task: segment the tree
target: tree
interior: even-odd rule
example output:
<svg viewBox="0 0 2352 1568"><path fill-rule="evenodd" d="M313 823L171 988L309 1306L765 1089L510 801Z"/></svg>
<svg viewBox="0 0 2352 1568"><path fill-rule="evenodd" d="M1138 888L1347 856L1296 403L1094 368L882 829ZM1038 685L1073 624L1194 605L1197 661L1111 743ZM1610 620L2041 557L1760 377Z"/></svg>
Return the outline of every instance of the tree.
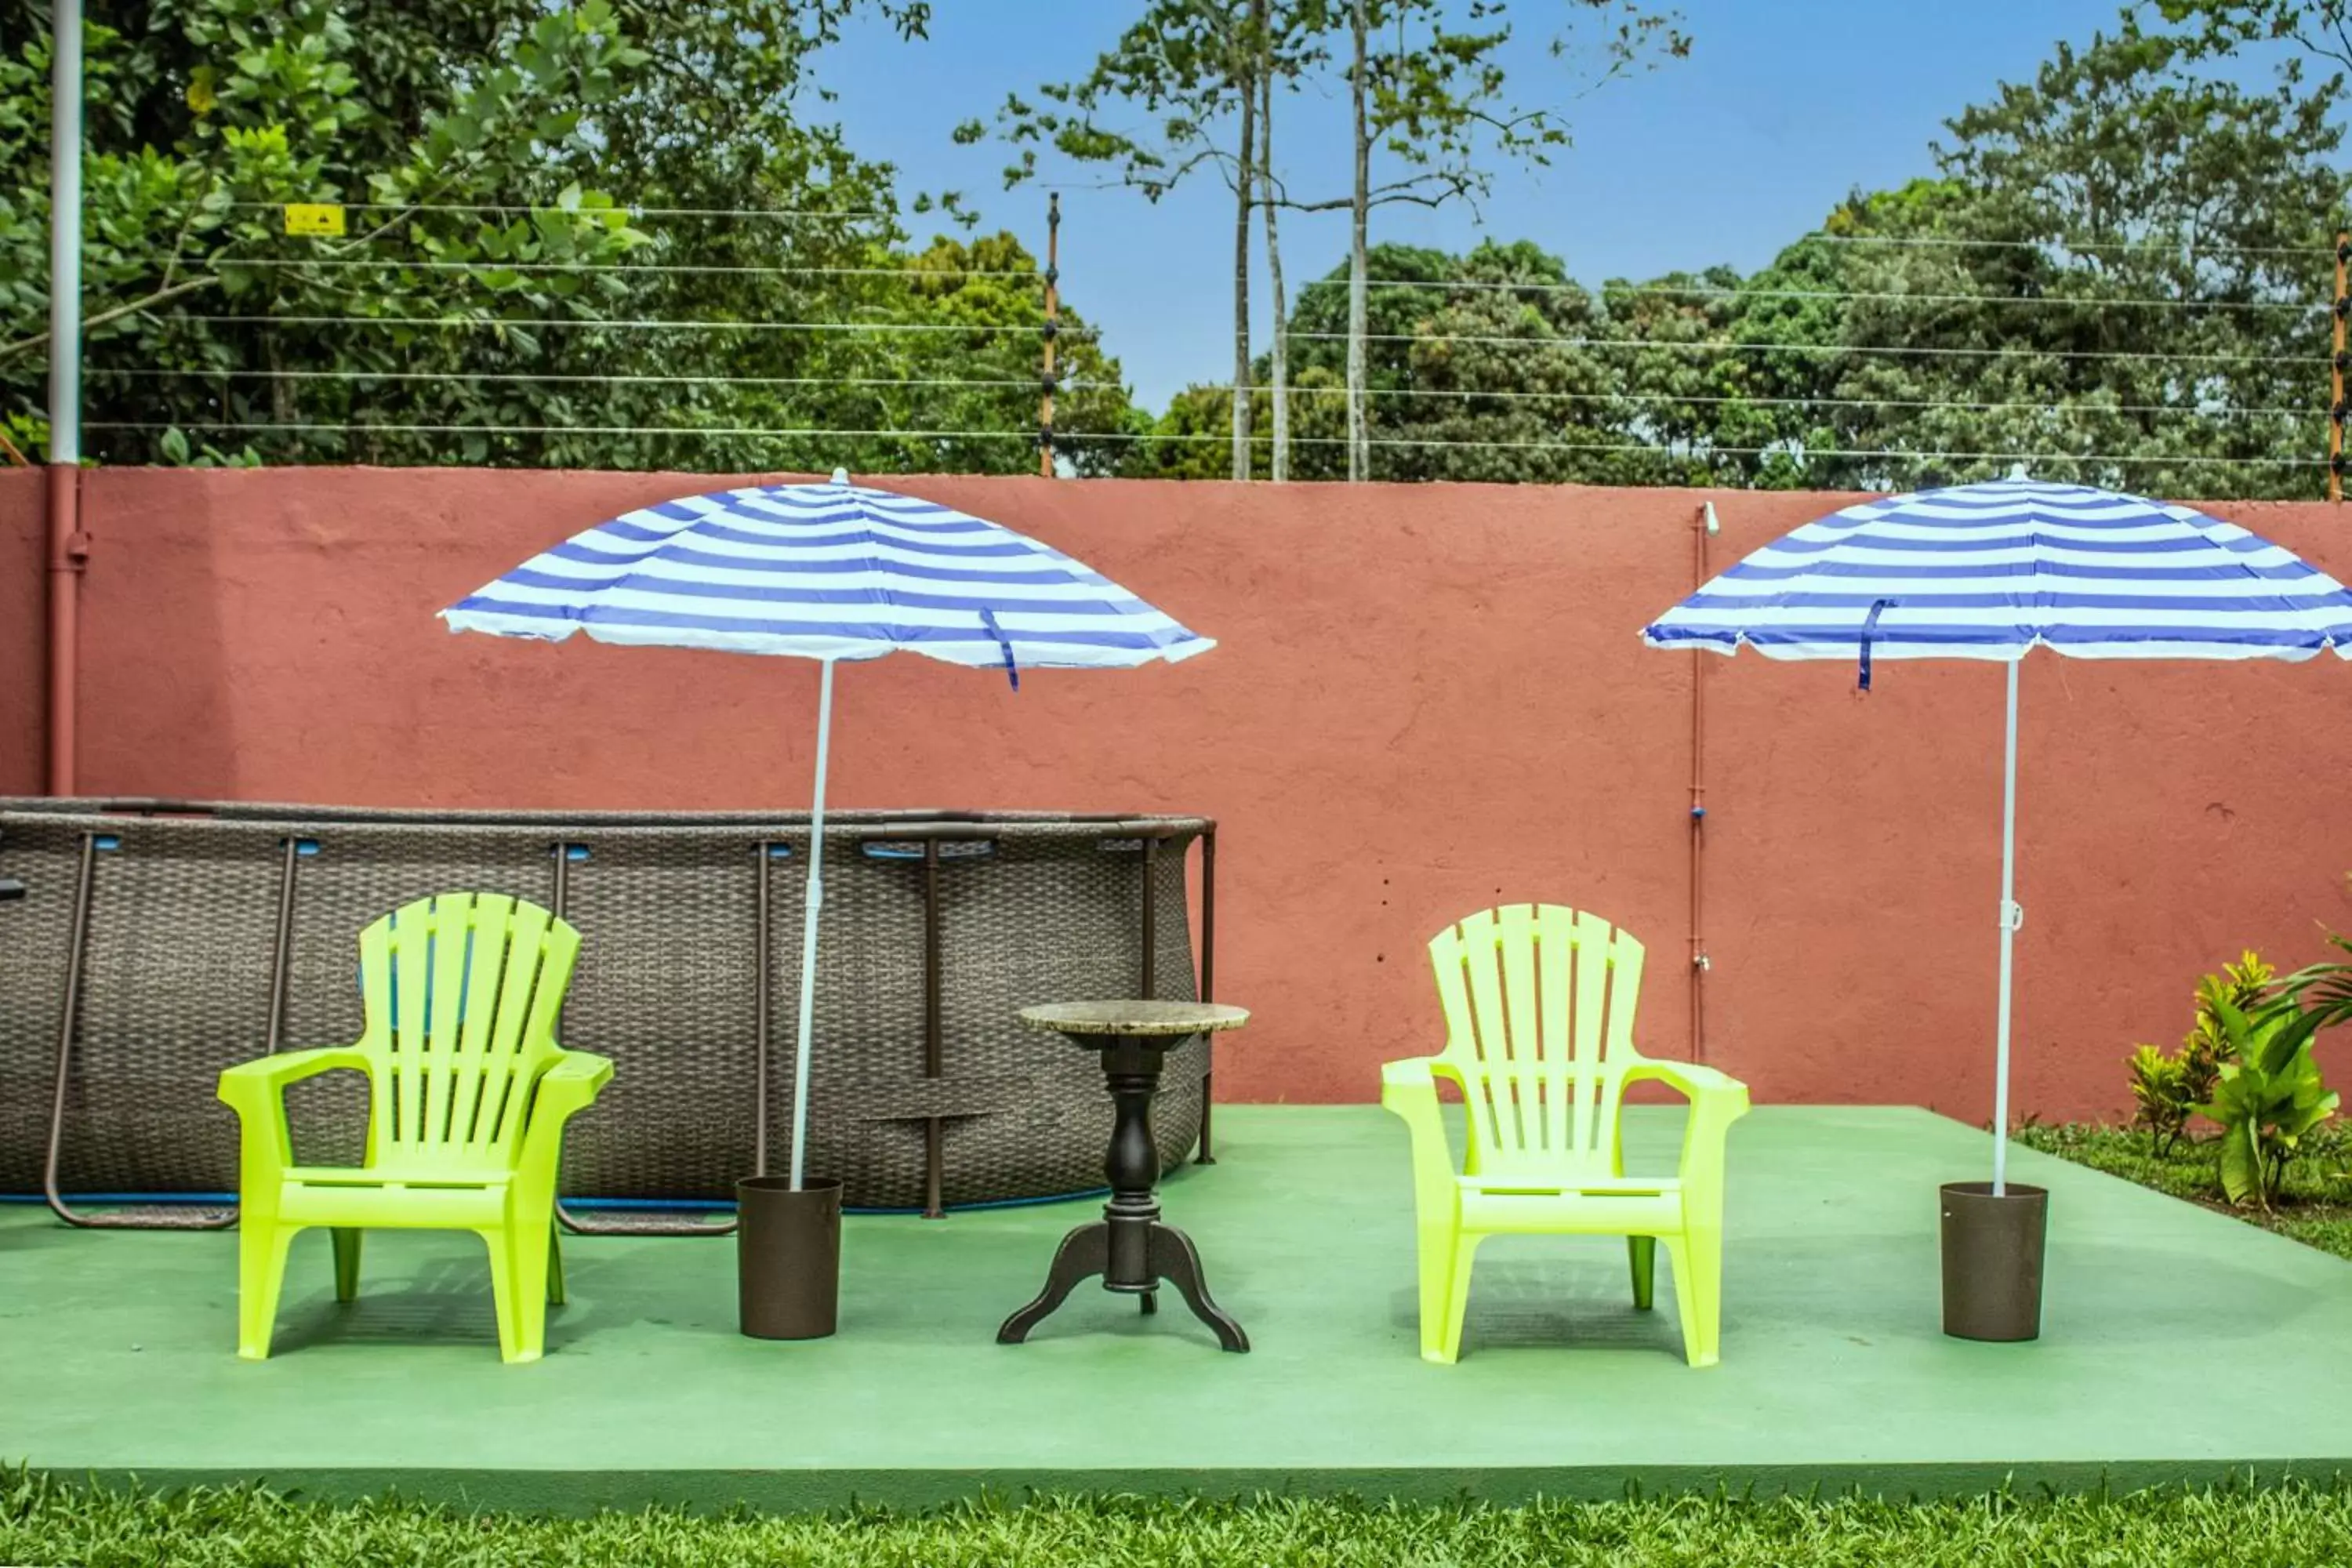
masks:
<svg viewBox="0 0 2352 1568"><path fill-rule="evenodd" d="M2197 71L2184 41L2126 27L2078 49L2063 47L2034 78L1955 118L1937 178L1848 201L1825 226L1743 287L1731 340L1790 347L1739 351L1749 375L1779 403L1774 429L1814 482L1838 486L1932 482L2000 473L2023 453L2053 476L2193 493L2279 494L2315 489L2315 474L2280 462L2313 448L2313 361L2327 341L2318 320L2331 230L2345 196L2335 81L2310 89L2292 66L2266 90Z"/></svg>
<svg viewBox="0 0 2352 1568"><path fill-rule="evenodd" d="M2033 78L1956 117L1935 174L1892 191L1856 193L1761 272L1746 278L1722 268L1581 289L1559 259L1530 245L1484 245L1465 257L1391 246L1371 247L1364 333L1347 325L1353 267L1345 263L1302 291L1290 336L1303 404L1307 378L1344 388L1346 348L1364 344L1363 402L1378 412L1375 477L1894 489L1997 476L2024 459L2046 476L2171 494L2315 494L2329 231L2347 195L2334 80L2310 88L2292 67L2267 89L2205 72L2181 39L2126 28L2058 53ZM1139 447L1130 471L1181 471L1180 418ZM1331 478L1345 468L1328 448L1309 447L1300 472Z"/></svg>
<svg viewBox="0 0 2352 1568"><path fill-rule="evenodd" d="M1372 477L1387 479L1604 480L1612 474L1602 450L1622 444L1622 406L1606 361L1586 341L1600 327L1598 300L1568 278L1563 262L1527 242L1482 246L1465 258L1421 247L1381 245L1368 253L1381 284L1370 291L1366 334L1348 331L1349 268L1344 263L1301 290L1292 339L1300 438L1294 474L1309 479L1341 479L1349 474L1346 361L1351 343L1365 343L1367 395L1382 415ZM1223 412L1228 391L1195 387L1181 395L1128 465L1128 473L1183 478L1199 471L1187 442L1211 411Z"/></svg>
<svg viewBox="0 0 2352 1568"><path fill-rule="evenodd" d="M1501 53L1513 36L1505 0L1472 0L1459 22L1449 0L1346 0L1344 10L1328 0L1303 0L1300 20L1310 30L1345 27L1352 185L1346 197L1284 202L1307 211L1346 207L1350 215L1349 349L1348 363L1349 478L1370 477L1368 226L1372 207L1402 203L1433 207L1484 196L1492 186L1495 158L1517 158L1540 164L1569 140L1566 121L1558 109L1513 103ZM1679 57L1690 47L1673 14L1650 11L1638 0L1566 0L1568 24L1549 46L1554 59L1587 58L1592 44L1578 24L1603 20L1593 87L1663 53ZM1376 184L1372 173L1374 150L1386 153L1394 172Z"/></svg>
<svg viewBox="0 0 2352 1568"><path fill-rule="evenodd" d="M1258 92L1256 171L1267 262L1271 332L1267 382L1271 422L1268 477L1276 483L1288 479L1290 467L1289 305L1286 291L1279 222L1282 196L1276 174L1275 133L1277 84L1287 93L1297 93L1301 76L1328 57L1316 39L1324 26L1322 5L1286 4L1277 16L1265 0L1258 0L1252 12L1259 51L1256 73Z"/></svg>
<svg viewBox="0 0 2352 1568"><path fill-rule="evenodd" d="M2284 42L2315 58L2352 69L2352 0L2156 0L2155 11L2164 22L2183 28L2179 39L2198 57L2233 54L2247 46L2265 42Z"/></svg>
<svg viewBox="0 0 2352 1568"><path fill-rule="evenodd" d="M1039 174L1041 150L1118 168L1119 180L1155 201L1199 167L1222 170L1236 195L1234 386L1250 388L1247 209L1254 200L1266 204L1270 271L1280 268L1276 206L1309 211L1350 208L1359 263L1372 207L1407 202L1434 206L1483 195L1492 184L1492 156L1543 159L1567 138L1559 110L1512 105L1500 53L1512 36L1504 0L1147 0L1142 14L1084 79L1041 88L1036 104L1013 94L996 118L995 132L1021 150L1004 175L1009 187ZM1344 34L1355 177L1350 194L1319 200L1297 197L1271 164L1270 129L1276 83L1294 86L1332 63L1331 37ZM1551 41L1555 58L1599 60L1596 84L1662 52L1682 54L1689 45L1671 18L1631 0L1565 0L1571 24ZM1248 449L1255 398L1227 399L1233 424L1232 471L1236 478L1254 470ZM1355 471L1364 468L1362 363L1352 385ZM1118 129L1108 118L1119 110L1140 114L1153 128L1148 132ZM1376 149L1396 168L1376 184L1370 174ZM959 141L980 141L990 129L975 121L959 129ZM1596 44L1575 23L1613 22ZM1274 405L1276 420L1287 421L1287 390Z"/></svg>
<svg viewBox="0 0 2352 1568"><path fill-rule="evenodd" d="M1040 87L1035 104L1012 93L995 118L995 132L1020 150L1003 175L1007 190L1038 175L1041 145L1075 161L1114 165L1120 182L1156 202L1202 167L1219 170L1235 196L1233 274L1234 384L1246 390L1251 376L1249 221L1259 197L1256 164L1261 74L1283 68L1267 16L1267 0L1148 0L1140 16L1080 79ZM1252 399L1230 398L1232 478L1247 479L1251 471ZM1123 131L1105 121L1123 110L1139 112L1153 123L1150 132ZM986 138L991 127L974 120L958 128L955 140L966 145Z"/></svg>
<svg viewBox="0 0 2352 1568"><path fill-rule="evenodd" d="M177 0L173 5L114 0L90 31L93 116L88 159L90 452L104 460L448 461L711 468L1027 468L1034 439L1042 281L1028 253L1005 236L907 250L888 169L858 158L834 127L808 122L809 63L864 0L590 0L564 8L531 0ZM0 409L37 442L46 306L47 47L38 29L0 69ZM1125 392L1082 318L1066 315L1063 343L1089 427L1125 430ZM354 202L344 238L304 239L282 232L279 203ZM872 5L913 35L923 6ZM0 0L0 22L39 19L29 0Z"/></svg>
<svg viewBox="0 0 2352 1568"><path fill-rule="evenodd" d="M161 17L131 5L120 19L139 36L92 22L87 38L95 151L85 169L89 342L128 347L134 361L169 365L187 353L160 308L195 300L249 314L269 307L297 318L331 309L381 273L375 258L395 235L462 258L507 256L520 247L591 264L614 260L639 239L611 203L574 190L527 222L450 221L441 204L514 174L533 145L560 148L582 140L582 113L613 94L617 72L636 61L603 0L561 14L532 7L497 35L502 64L449 84L433 112L399 125L362 96L367 55L343 10L320 0L216 0ZM0 237L11 263L0 273L28 280L5 292L0 364L14 394L46 373L47 291L29 280L45 278L47 213L48 39L31 28L22 54L0 66ZM276 205L339 195L378 203L344 242L297 248L271 229ZM241 334L262 357L274 356L280 342L267 332ZM37 442L46 432L22 414L16 423Z"/></svg>

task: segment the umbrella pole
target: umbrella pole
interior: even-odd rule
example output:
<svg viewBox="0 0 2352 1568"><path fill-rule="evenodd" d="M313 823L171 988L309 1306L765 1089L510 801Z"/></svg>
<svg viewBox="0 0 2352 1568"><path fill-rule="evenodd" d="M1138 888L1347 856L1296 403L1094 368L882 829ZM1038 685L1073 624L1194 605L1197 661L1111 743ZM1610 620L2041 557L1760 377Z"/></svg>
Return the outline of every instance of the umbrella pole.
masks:
<svg viewBox="0 0 2352 1568"><path fill-rule="evenodd" d="M2011 1056L2013 940L2023 913L2013 899L2015 852L2015 811L2019 693L2021 658L2008 663L2003 783L2001 882L2000 912L2000 940L1999 973L1995 1099L1993 1127L1993 1196L2004 1196Z"/></svg>
<svg viewBox="0 0 2352 1568"><path fill-rule="evenodd" d="M797 1193L804 1186L814 991L820 912L823 901L822 865L824 838L824 810L835 660L823 659L808 874L806 879L802 967L799 985L792 1136L791 1188Z"/></svg>

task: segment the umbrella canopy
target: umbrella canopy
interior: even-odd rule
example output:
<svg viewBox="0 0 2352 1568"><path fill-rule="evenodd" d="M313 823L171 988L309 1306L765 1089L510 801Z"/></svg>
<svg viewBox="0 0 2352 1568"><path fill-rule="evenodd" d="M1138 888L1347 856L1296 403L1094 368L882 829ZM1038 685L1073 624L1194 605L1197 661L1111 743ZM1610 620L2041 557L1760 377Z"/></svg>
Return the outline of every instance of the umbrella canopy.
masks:
<svg viewBox="0 0 2352 1568"><path fill-rule="evenodd" d="M1004 668L1017 689L1020 668L1125 668L1191 658L1215 646L1071 557L1017 532L944 506L851 483L838 468L830 483L751 487L666 501L599 524L542 552L440 613L452 629L558 642L582 632L597 641L803 657L822 661L794 1078L792 1187L804 1183L809 1068L835 664L910 651L956 665Z"/></svg>
<svg viewBox="0 0 2352 1568"><path fill-rule="evenodd" d="M600 524L530 560L440 614L452 628L557 641L581 632L599 641L856 661L903 650L964 666L1120 668L1192 657L1215 646L1071 557L1015 531L938 504L850 483L838 470L833 483L747 488L661 502Z"/></svg>
<svg viewBox="0 0 2352 1568"><path fill-rule="evenodd" d="M1774 658L1955 658L2014 661L2037 644L2069 657L2107 658L2308 658L2326 646L2352 658L2352 594L2287 550L2192 509L2094 489L2012 479L1925 491L1855 505L1801 527L1730 567L1643 631L1656 647L1702 647L1730 654L1744 643Z"/></svg>
<svg viewBox="0 0 2352 1568"><path fill-rule="evenodd" d="M2018 664L2035 646L2084 658L2308 659L2327 647L2352 659L2352 592L2284 549L2193 509L2080 486L2038 482L2016 473L2011 479L1906 494L1853 506L1800 528L1728 568L1643 631L1651 647L1736 652L1744 644L1774 659L1856 658L1867 689L1873 658L1958 658L2007 662L1993 1170L1994 1192L2005 1190L2013 935L2023 919L2014 893Z"/></svg>

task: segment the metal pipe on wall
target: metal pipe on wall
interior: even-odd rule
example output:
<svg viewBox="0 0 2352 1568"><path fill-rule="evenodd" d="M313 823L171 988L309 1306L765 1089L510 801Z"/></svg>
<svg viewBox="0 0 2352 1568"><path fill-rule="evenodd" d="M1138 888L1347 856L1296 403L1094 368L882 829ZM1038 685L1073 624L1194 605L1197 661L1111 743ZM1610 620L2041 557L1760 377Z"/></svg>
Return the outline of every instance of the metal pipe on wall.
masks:
<svg viewBox="0 0 2352 1568"><path fill-rule="evenodd" d="M76 793L76 729L79 580L88 550L79 518L81 164L83 90L82 0L55 0L53 11L49 426L47 489L47 788L53 796Z"/></svg>
<svg viewBox="0 0 2352 1568"><path fill-rule="evenodd" d="M1690 752L1691 757L1689 819L1689 976L1690 1060L1704 1060L1705 977L1711 965L1704 942L1704 853L1705 837L1704 730L1705 649L1693 648ZM1703 587L1708 579L1708 538L1720 531L1712 501L1704 503L1694 517L1694 587Z"/></svg>

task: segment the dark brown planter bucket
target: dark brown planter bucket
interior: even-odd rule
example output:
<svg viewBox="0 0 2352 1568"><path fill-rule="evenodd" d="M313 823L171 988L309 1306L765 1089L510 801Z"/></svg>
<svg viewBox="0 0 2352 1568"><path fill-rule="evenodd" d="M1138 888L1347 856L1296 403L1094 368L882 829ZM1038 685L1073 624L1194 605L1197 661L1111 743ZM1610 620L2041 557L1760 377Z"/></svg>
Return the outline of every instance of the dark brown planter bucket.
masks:
<svg viewBox="0 0 2352 1568"><path fill-rule="evenodd" d="M740 1329L745 1336L776 1340L807 1340L833 1335L837 1321L842 1183L837 1180L807 1178L801 1191L793 1192L786 1176L761 1176L737 1182Z"/></svg>
<svg viewBox="0 0 2352 1568"><path fill-rule="evenodd" d="M1989 1182L1945 1184L1940 1190L1944 1331L1949 1336L1988 1342L2015 1342L2037 1339L2040 1330L2047 1203L2046 1189L2010 1182L2003 1195L1996 1197Z"/></svg>

